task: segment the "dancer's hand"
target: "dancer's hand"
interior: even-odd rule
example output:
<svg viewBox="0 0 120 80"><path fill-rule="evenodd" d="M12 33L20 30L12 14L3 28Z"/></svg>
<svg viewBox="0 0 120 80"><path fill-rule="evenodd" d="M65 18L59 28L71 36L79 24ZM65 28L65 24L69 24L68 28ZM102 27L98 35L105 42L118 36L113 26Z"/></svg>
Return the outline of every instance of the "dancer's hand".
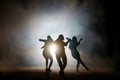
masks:
<svg viewBox="0 0 120 80"><path fill-rule="evenodd" d="M81 37L80 41L83 40Z"/></svg>
<svg viewBox="0 0 120 80"><path fill-rule="evenodd" d="M41 41L41 39L38 40Z"/></svg>
<svg viewBox="0 0 120 80"><path fill-rule="evenodd" d="M72 40L70 38L66 37L67 40Z"/></svg>
<svg viewBox="0 0 120 80"><path fill-rule="evenodd" d="M39 39L39 41L43 41L43 39Z"/></svg>

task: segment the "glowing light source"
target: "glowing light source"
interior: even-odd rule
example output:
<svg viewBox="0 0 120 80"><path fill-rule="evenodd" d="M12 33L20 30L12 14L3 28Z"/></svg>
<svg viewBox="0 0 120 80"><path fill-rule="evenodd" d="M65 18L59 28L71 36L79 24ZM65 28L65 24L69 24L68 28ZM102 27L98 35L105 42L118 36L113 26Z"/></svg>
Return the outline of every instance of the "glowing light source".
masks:
<svg viewBox="0 0 120 80"><path fill-rule="evenodd" d="M52 44L49 49L51 54L53 58L54 60L55 58L55 57L56 45L54 44Z"/></svg>

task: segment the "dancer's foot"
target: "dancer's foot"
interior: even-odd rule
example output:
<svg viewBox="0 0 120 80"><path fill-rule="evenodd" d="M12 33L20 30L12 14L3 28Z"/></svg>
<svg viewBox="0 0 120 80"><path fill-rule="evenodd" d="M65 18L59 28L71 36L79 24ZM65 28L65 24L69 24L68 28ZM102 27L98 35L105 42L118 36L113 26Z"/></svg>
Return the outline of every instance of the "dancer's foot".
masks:
<svg viewBox="0 0 120 80"><path fill-rule="evenodd" d="M64 74L64 71L62 70L60 70L59 74L62 75Z"/></svg>
<svg viewBox="0 0 120 80"><path fill-rule="evenodd" d="M47 72L48 71L47 67L45 71Z"/></svg>
<svg viewBox="0 0 120 80"><path fill-rule="evenodd" d="M78 68L77 70L76 68L76 72L79 72Z"/></svg>
<svg viewBox="0 0 120 80"><path fill-rule="evenodd" d="M50 69L48 69L48 72L52 72L52 70Z"/></svg>

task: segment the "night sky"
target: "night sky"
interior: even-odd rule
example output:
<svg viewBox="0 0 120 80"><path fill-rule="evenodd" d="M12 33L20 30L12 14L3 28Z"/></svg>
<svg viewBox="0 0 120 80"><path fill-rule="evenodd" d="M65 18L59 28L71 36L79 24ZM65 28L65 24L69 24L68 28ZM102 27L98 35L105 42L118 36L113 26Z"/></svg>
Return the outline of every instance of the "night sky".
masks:
<svg viewBox="0 0 120 80"><path fill-rule="evenodd" d="M0 0L0 69L5 68L30 67L39 66L45 66L44 58L43 58L41 49L40 49L43 45L43 43L39 42L38 39L41 38L46 39L47 35L51 35L54 40L58 37L58 35L62 33L65 37L69 37L72 38L72 36L77 36L78 39L83 38L83 42L81 44L78 49L79 49L81 56L83 60L90 68L96 67L97 68L104 68L104 67L109 69L117 70L120 65L119 52L119 43L120 45L119 38L120 38L118 26L116 25L114 8L116 8L110 5L115 3L109 1L109 2L102 0ZM73 59L68 51L67 53L68 61L70 60L74 62L75 60ZM71 64L73 63L68 62L68 66L75 66ZM67 50L69 50L68 47Z"/></svg>

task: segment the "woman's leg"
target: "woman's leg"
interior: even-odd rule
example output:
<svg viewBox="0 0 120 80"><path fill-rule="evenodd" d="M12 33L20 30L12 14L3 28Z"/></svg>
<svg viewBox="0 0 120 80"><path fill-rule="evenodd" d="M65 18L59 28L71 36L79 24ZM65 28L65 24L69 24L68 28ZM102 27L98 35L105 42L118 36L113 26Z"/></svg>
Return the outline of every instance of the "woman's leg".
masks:
<svg viewBox="0 0 120 80"><path fill-rule="evenodd" d="M81 61L77 60L76 71L80 72L79 71L78 69L80 65L80 62Z"/></svg>
<svg viewBox="0 0 120 80"><path fill-rule="evenodd" d="M53 58L50 58L50 62L48 70L51 71L50 69L53 63Z"/></svg>
<svg viewBox="0 0 120 80"><path fill-rule="evenodd" d="M46 58L46 71L49 69L47 68L48 66L48 58Z"/></svg>
<svg viewBox="0 0 120 80"><path fill-rule="evenodd" d="M89 70L89 69L79 57L79 62L87 69L85 70Z"/></svg>
<svg viewBox="0 0 120 80"><path fill-rule="evenodd" d="M67 58L65 54L62 58L63 62L63 72L67 64Z"/></svg>
<svg viewBox="0 0 120 80"><path fill-rule="evenodd" d="M60 71L62 71L63 67L61 59L61 57L56 57L57 59L58 64L60 68Z"/></svg>

